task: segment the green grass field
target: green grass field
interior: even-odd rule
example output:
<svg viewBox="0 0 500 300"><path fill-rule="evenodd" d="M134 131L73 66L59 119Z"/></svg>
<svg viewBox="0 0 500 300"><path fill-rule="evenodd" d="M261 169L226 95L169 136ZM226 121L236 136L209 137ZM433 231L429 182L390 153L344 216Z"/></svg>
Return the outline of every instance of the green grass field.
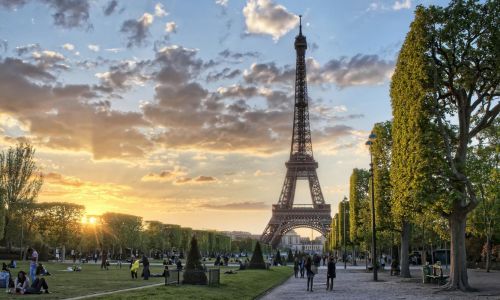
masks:
<svg viewBox="0 0 500 300"><path fill-rule="evenodd" d="M288 267L282 267L274 268L268 271L253 270L237 271L237 274L222 274L231 267L221 269L221 283L219 287L197 286L182 285L178 286L159 286L128 292L119 293L93 298L97 299L253 299L264 292L282 282L291 276L293 270ZM6 299L30 298L35 299L61 299L131 288L160 283L164 282L164 278L151 278L147 281L141 279L131 280L128 265L123 263L122 270L112 264L108 271L100 270L100 265L88 264L82 264L83 272L68 272L64 270L70 264L44 263L52 276L46 277L51 294L33 295L7 295ZM17 268L11 270L13 277L20 270L28 271L27 263L21 262ZM162 266L151 266L151 273L161 273L163 270ZM6 294L2 291L0 298L4 298Z"/></svg>

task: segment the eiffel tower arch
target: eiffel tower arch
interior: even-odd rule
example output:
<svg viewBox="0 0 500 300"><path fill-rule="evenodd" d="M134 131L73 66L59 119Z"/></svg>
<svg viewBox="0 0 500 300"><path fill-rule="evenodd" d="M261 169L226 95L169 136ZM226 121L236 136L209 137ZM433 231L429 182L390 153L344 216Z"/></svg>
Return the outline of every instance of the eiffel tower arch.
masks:
<svg viewBox="0 0 500 300"><path fill-rule="evenodd" d="M313 156L309 116L305 56L307 45L306 37L302 33L302 28L300 19L299 32L295 39L295 47L297 55L296 64L295 99L293 129L289 161L285 163L287 171L278 203L272 206L272 216L261 237L261 241L270 245L277 247L285 233L295 228L305 227L317 230L326 238L330 230L331 218L331 210L330 205L325 203L316 170L318 165ZM297 184L297 180L308 180L312 204L311 206L294 206L294 197Z"/></svg>

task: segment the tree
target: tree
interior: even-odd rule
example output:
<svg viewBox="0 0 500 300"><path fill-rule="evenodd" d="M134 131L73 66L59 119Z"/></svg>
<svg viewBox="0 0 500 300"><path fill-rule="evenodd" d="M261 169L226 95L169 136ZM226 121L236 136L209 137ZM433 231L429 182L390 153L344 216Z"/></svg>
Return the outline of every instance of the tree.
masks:
<svg viewBox="0 0 500 300"><path fill-rule="evenodd" d="M287 261L290 262L294 262L294 257L293 253L291 249L288 250L288 254Z"/></svg>
<svg viewBox="0 0 500 300"><path fill-rule="evenodd" d="M142 221L142 217L132 215L107 212L101 216L104 239L103 247L111 247L118 250L123 251L124 248L139 248L141 244Z"/></svg>
<svg viewBox="0 0 500 300"><path fill-rule="evenodd" d="M362 218L362 211L364 206L364 203L368 201L368 183L370 175L368 171L363 169L353 169L350 179L349 210L349 237L353 244L353 249L357 244L358 246L365 235L363 231L364 227L364 223L369 221ZM353 256L355 262L356 252ZM338 212L343 213L343 210Z"/></svg>
<svg viewBox="0 0 500 300"><path fill-rule="evenodd" d="M371 146L371 150L373 159L374 194L375 209L377 230L381 231L392 230L394 226L391 218L389 217L391 213L391 194L390 173L390 169L392 149L392 135L391 137L392 124L389 120L385 122L376 123L373 128L372 132L376 135L376 138Z"/></svg>
<svg viewBox="0 0 500 300"><path fill-rule="evenodd" d="M275 264L277 264L282 265L283 264L281 254L279 250L277 250L275 257Z"/></svg>
<svg viewBox="0 0 500 300"><path fill-rule="evenodd" d="M193 235L190 242L190 246L185 267L185 270L183 276L183 284L207 284L207 278L204 269L203 265L201 263L201 255L198 246L197 240L195 235Z"/></svg>
<svg viewBox="0 0 500 300"><path fill-rule="evenodd" d="M248 267L250 269L266 269L266 264L265 264L261 248L260 242L257 241Z"/></svg>
<svg viewBox="0 0 500 300"><path fill-rule="evenodd" d="M349 238L350 234L349 229L350 224L349 219L350 212L349 211L349 202L345 196L344 200L340 202L338 207L339 219L338 225L339 231L339 242L341 247L350 243L350 239Z"/></svg>
<svg viewBox="0 0 500 300"><path fill-rule="evenodd" d="M11 247L12 237L6 233L10 232L15 232L15 229L9 227L11 220L17 217L22 218L21 210L35 201L43 182L43 178L35 162L35 150L29 143L20 143L14 148L11 147L5 152L0 153L0 217L5 216L0 223L3 228L0 227L0 238L4 238L8 247ZM20 224L23 224L22 219Z"/></svg>
<svg viewBox="0 0 500 300"><path fill-rule="evenodd" d="M400 51L392 81L390 91L393 117L392 132L392 149L390 175L390 182L392 187L391 198L391 213L401 232L401 277L410 277L409 262L410 223L421 209L421 205L425 198L436 193L432 189L432 170L440 164L433 165L433 157L437 154L433 152L433 140L429 134L431 127L431 101L428 96L431 91L429 82L426 53L427 49L427 40L425 26L426 19L423 8L419 7L416 11L414 19Z"/></svg>
<svg viewBox="0 0 500 300"><path fill-rule="evenodd" d="M71 241L76 247L81 231L81 221L85 207L77 204L62 202L46 202L42 203L37 203L35 211L37 231L43 235L45 243L54 246L62 246L64 249Z"/></svg>
<svg viewBox="0 0 500 300"><path fill-rule="evenodd" d="M468 154L471 143L483 131L490 127L500 112L499 96L500 78L500 32L500 4L498 0L491 0L480 3L475 0L452 0L447 8L432 6L425 10L425 29L428 45L425 54L431 63L429 67L432 71L434 120L443 143L443 150L447 167L448 186L450 197L438 200L434 205L449 222L451 238L451 252L450 279L446 287L450 289L471 290L468 282L466 260L465 233L467 215L479 204L478 189L474 186L467 168L468 162Z"/></svg>
<svg viewBox="0 0 500 300"><path fill-rule="evenodd" d="M469 214L467 230L473 234L485 239L485 258L486 264L485 268L488 273L490 270L491 262L492 242L495 236L500 230L500 172L499 168L500 160L500 136L498 133L500 129L500 121L498 120L492 124L494 125L478 135L478 143L470 149L468 169L473 186L479 191L479 202L478 207Z"/></svg>

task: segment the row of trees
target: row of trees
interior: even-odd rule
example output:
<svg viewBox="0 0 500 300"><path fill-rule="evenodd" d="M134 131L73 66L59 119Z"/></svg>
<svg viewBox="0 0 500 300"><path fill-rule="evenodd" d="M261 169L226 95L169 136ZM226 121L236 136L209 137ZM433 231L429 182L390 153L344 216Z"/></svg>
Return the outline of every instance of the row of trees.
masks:
<svg viewBox="0 0 500 300"><path fill-rule="evenodd" d="M488 269L493 241L499 243L500 221L499 139L500 53L500 2L496 0L480 2L473 0L453 0L448 7L417 7L414 20L400 51L390 90L393 120L376 124L373 129L377 139L372 144L375 208L379 240L394 242L393 235L400 235L401 276L410 277L408 255L411 245L420 244L423 250L438 239L449 240L451 253L450 276L447 288L469 290L467 275L466 234L484 239L487 251L486 260ZM369 174L367 170L354 169L351 177L349 209L349 238L352 245L369 245L370 229ZM342 231L331 233L331 246L338 247L344 237ZM339 207L339 215L334 217L332 228L340 228L343 211ZM412 232L420 241L411 238Z"/></svg>
<svg viewBox="0 0 500 300"><path fill-rule="evenodd" d="M6 247L7 252L20 249L21 255L28 246L34 246L46 253L60 247L63 256L70 248L84 254L92 254L96 251L110 251L113 256L120 255L124 256L136 251L149 254L158 253L184 253L188 248L192 236L196 235L199 248L203 255L214 255L218 253L249 253L253 251L256 241L250 238L232 241L230 237L220 232L208 230L195 230L157 221L145 221L139 216L109 212L91 218L92 222L83 222L86 207L77 204L62 202L40 202L35 201L43 183L43 177L36 164L34 148L28 144L19 144L0 153L0 239Z"/></svg>

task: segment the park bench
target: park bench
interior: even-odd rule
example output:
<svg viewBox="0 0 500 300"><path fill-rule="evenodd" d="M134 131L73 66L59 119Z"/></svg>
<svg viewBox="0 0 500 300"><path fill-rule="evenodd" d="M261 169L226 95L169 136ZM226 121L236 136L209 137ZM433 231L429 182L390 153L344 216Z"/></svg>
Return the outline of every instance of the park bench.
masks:
<svg viewBox="0 0 500 300"><path fill-rule="evenodd" d="M435 264L431 266L428 266L430 272L427 273L430 273L426 275L424 271L424 276L427 278L430 283L436 283L440 285L441 285L445 284L449 276L447 275L443 275L443 270L441 265L439 264Z"/></svg>

